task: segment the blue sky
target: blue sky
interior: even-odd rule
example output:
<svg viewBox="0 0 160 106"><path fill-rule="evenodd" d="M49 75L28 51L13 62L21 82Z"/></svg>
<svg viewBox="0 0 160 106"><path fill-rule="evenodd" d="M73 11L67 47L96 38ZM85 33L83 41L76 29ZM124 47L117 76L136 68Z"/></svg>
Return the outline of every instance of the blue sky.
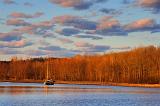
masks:
<svg viewBox="0 0 160 106"><path fill-rule="evenodd" d="M114 51L124 51L129 50L136 47L152 45L159 46L160 44L160 1L158 0L93 0L0 0L0 60L7 60L14 56L22 57L24 58L41 56L64 57L68 57L73 56L79 54L101 54L108 53Z"/></svg>

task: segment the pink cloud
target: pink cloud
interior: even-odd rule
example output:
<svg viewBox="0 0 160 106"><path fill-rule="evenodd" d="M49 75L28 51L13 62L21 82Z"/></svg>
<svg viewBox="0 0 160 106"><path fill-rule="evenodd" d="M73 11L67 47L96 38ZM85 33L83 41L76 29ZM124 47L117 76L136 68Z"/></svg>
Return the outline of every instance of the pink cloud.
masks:
<svg viewBox="0 0 160 106"><path fill-rule="evenodd" d="M10 17L17 18L37 18L43 15L45 13L39 12L35 12L37 13L33 14L32 15L19 12L14 12L10 14Z"/></svg>
<svg viewBox="0 0 160 106"><path fill-rule="evenodd" d="M41 21L43 22L36 23L31 26L38 27L49 27L53 26L53 23L50 21Z"/></svg>
<svg viewBox="0 0 160 106"><path fill-rule="evenodd" d="M99 20L100 22L107 21L108 21L112 19L114 17L112 16L104 16Z"/></svg>
<svg viewBox="0 0 160 106"><path fill-rule="evenodd" d="M10 44L13 46L18 47L25 46L26 45L26 41L25 40L21 40L19 41L11 42Z"/></svg>
<svg viewBox="0 0 160 106"><path fill-rule="evenodd" d="M139 5L146 7L152 7L158 4L160 4L160 0L139 0L138 3L139 1Z"/></svg>
<svg viewBox="0 0 160 106"><path fill-rule="evenodd" d="M73 43L73 41L69 39L65 38L58 38L59 42L60 41L64 44L69 43Z"/></svg>
<svg viewBox="0 0 160 106"><path fill-rule="evenodd" d="M85 47L94 46L90 44L85 42L76 42L74 43L76 47Z"/></svg>
<svg viewBox="0 0 160 106"><path fill-rule="evenodd" d="M13 31L5 33L0 33L0 41L12 41L15 40L13 41L19 40L23 37L21 35L23 34L21 32Z"/></svg>
<svg viewBox="0 0 160 106"><path fill-rule="evenodd" d="M16 4L16 2L12 0L3 0L3 3L8 4Z"/></svg>
<svg viewBox="0 0 160 106"><path fill-rule="evenodd" d="M79 19L80 17L69 15L65 15L61 16L58 16L53 18L53 21L56 23L64 24L65 22L74 20L75 19Z"/></svg>
<svg viewBox="0 0 160 106"><path fill-rule="evenodd" d="M34 23L29 25L14 29L14 31L20 32L23 33L34 34L38 34L39 30L41 30L42 31L43 30L44 32L48 32L46 31L52 29L52 27L55 25L50 21L41 21L43 22Z"/></svg>
<svg viewBox="0 0 160 106"><path fill-rule="evenodd" d="M19 28L13 30L15 31L23 33L33 34L34 32L32 31L36 29L32 26L26 26Z"/></svg>
<svg viewBox="0 0 160 106"><path fill-rule="evenodd" d="M22 26L31 25L29 23L24 21L25 20L17 19L8 19L6 22L7 25L13 25L18 26Z"/></svg>
<svg viewBox="0 0 160 106"><path fill-rule="evenodd" d="M0 46L4 47L17 48L23 47L28 45L28 42L25 40L20 40L18 41L6 42L2 42L1 41Z"/></svg>
<svg viewBox="0 0 160 106"><path fill-rule="evenodd" d="M120 26L120 24L118 20L114 19L113 20L111 16L104 16L106 17L102 17L102 18L97 26L97 30L109 29L115 27L116 26Z"/></svg>
<svg viewBox="0 0 160 106"><path fill-rule="evenodd" d="M156 13L160 12L160 0L137 0L137 4L142 7L147 8L150 10L151 10L155 13Z"/></svg>
<svg viewBox="0 0 160 106"><path fill-rule="evenodd" d="M84 1L82 0L48 0L52 3L55 3L60 5L64 7L73 7L78 5Z"/></svg>
<svg viewBox="0 0 160 106"><path fill-rule="evenodd" d="M144 18L146 19L141 19L133 22L125 26L126 29L131 30L136 29L140 29L146 27L153 27L155 25L155 21L152 19Z"/></svg>
<svg viewBox="0 0 160 106"><path fill-rule="evenodd" d="M77 10L82 10L90 8L91 6L97 3L101 3L106 1L108 0L49 0L51 3L59 5L63 7L72 7Z"/></svg>

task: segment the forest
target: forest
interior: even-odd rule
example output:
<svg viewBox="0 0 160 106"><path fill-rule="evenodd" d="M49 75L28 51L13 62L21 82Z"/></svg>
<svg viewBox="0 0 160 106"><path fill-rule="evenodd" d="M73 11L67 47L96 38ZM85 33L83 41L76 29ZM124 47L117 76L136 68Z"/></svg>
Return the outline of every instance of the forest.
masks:
<svg viewBox="0 0 160 106"><path fill-rule="evenodd" d="M15 58L13 58L9 61L0 61L0 79L1 81L6 80L16 80L14 81L23 80L45 80L46 78L46 70L48 65L49 74L49 78L54 80L63 81L89 81L106 82L121 83L150 84L159 84L160 82L160 47L150 46L147 47L141 47L133 49L129 51L121 52L114 52L106 54L100 55L77 55L73 57L65 58L32 58L24 60L20 60Z"/></svg>

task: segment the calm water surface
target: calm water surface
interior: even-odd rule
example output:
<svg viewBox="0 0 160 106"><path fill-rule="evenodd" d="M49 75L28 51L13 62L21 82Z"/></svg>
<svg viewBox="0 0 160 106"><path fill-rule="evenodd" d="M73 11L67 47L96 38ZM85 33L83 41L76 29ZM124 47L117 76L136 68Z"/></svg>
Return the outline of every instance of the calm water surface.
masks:
<svg viewBox="0 0 160 106"><path fill-rule="evenodd" d="M0 106L160 106L160 88L148 88L128 87L107 86L86 85L58 84L53 85L55 86L44 86L43 84L39 83L13 83L5 82L1 83L0 84Z"/></svg>

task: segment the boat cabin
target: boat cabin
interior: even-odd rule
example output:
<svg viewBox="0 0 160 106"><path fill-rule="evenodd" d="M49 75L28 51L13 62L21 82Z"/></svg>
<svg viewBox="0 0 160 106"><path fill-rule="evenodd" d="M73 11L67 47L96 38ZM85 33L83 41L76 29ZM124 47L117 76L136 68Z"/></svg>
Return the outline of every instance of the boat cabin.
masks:
<svg viewBox="0 0 160 106"><path fill-rule="evenodd" d="M46 85L54 85L55 81L51 80L47 80L43 83Z"/></svg>

